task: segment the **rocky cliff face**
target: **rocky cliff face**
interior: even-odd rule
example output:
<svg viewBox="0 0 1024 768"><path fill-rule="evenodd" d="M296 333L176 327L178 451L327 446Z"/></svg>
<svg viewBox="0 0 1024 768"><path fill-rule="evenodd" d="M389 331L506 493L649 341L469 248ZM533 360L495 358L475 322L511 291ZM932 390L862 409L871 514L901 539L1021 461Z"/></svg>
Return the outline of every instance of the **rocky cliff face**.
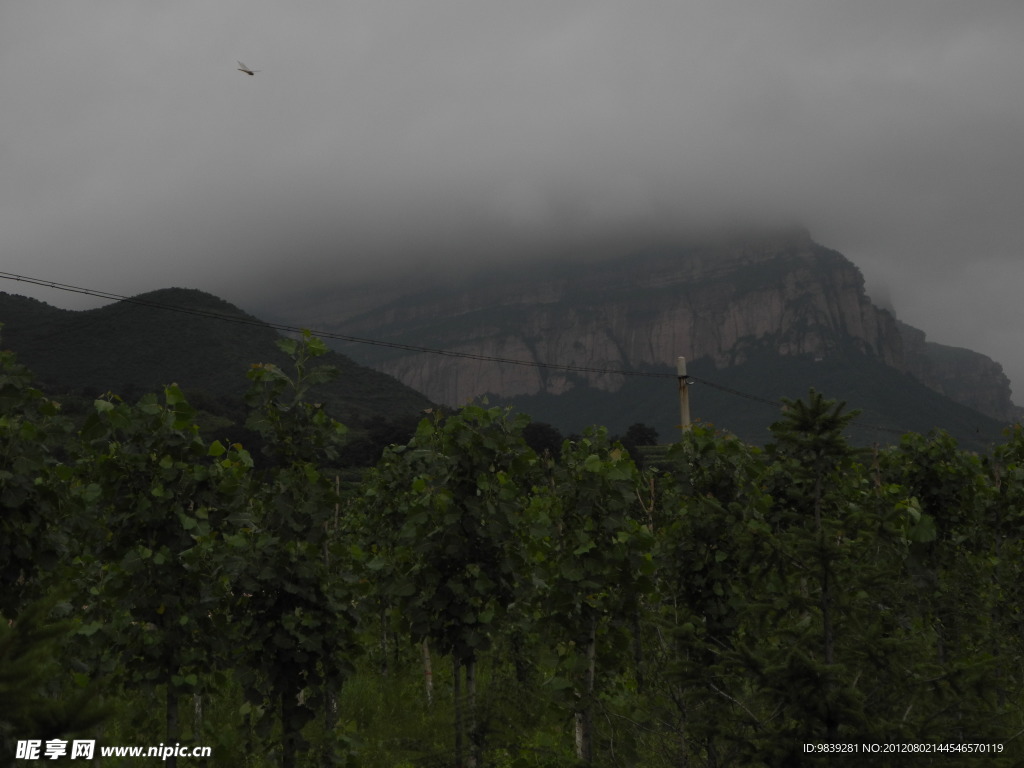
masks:
<svg viewBox="0 0 1024 768"><path fill-rule="evenodd" d="M691 360L710 358L719 368L742 363L751 349L772 348L782 355L826 357L848 347L872 355L893 366L903 367L903 341L891 314L872 305L865 294L861 272L840 254L814 243L805 232L774 236L747 237L637 254L631 257L545 269L502 270L413 294L355 315L333 318L330 330L478 355L604 369L638 369L671 366L680 354ZM562 394L581 384L613 392L623 383L620 374L577 373L412 352L399 352L353 347L346 350L439 402L457 405L488 392L506 396L541 393Z"/></svg>
<svg viewBox="0 0 1024 768"><path fill-rule="evenodd" d="M932 389L958 402L1001 421L1019 421L1024 415L1024 410L1012 403L1010 383L1000 364L984 355L967 349L948 346L927 341L925 332L898 321L897 325L903 338L905 369Z"/></svg>
<svg viewBox="0 0 1024 768"><path fill-rule="evenodd" d="M395 377L437 402L457 406L489 392L507 398L521 395L562 394L583 386L616 393L625 381L623 375L588 371L567 372L539 366L543 363L606 370L673 370L676 357L710 361L720 369L742 364L755 352L821 360L853 350L915 377L935 391L1000 421L1019 420L1022 411L1012 404L1008 382L999 365L983 355L926 342L922 332L900 323L868 300L860 270L841 254L815 243L804 230L713 239L601 261L494 268L459 279L438 280L431 284L364 287L302 308L303 320L324 329L350 335L485 357L526 361L521 365L354 344L343 347L351 357Z"/></svg>

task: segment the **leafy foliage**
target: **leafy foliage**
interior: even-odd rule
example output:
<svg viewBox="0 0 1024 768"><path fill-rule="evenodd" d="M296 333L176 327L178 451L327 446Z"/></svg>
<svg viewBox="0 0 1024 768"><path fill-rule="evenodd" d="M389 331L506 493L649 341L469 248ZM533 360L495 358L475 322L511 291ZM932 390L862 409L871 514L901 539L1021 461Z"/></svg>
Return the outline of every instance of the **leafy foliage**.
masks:
<svg viewBox="0 0 1024 768"><path fill-rule="evenodd" d="M11 353L0 354L0 568L7 588L0 599L0 693L21 703L3 713L3 735L91 733L103 743L150 743L158 726L168 740L215 745L214 765L542 765L814 765L804 743L984 743L1002 746L985 765L1019 765L1024 699L1023 535L1024 437L1018 427L986 456L964 451L946 434L906 435L898 446L870 451L852 448L845 437L856 417L816 392L788 403L763 450L698 423L651 470L639 471L626 449L598 428L539 453L529 447L527 419L473 404L453 413L432 413L357 480L339 475L347 431L310 397L332 375L323 344L308 334L281 343L290 363L251 366L247 426L262 441L259 462L239 443L203 436L196 409L175 384L131 402L107 393L71 414L41 393ZM927 757L928 765L973 765L972 756L942 750ZM424 666L432 653L448 656L453 664ZM833 755L830 765L864 763Z"/></svg>
<svg viewBox="0 0 1024 768"><path fill-rule="evenodd" d="M10 615L20 610L30 600L42 596L39 586L41 574L53 568L69 551L68 532L62 519L60 488L68 481L69 473L62 459L73 433L73 425L61 412L60 404L46 397L33 385L31 372L19 363L12 352L0 350L0 580L4 585L0 598L0 612Z"/></svg>
<svg viewBox="0 0 1024 768"><path fill-rule="evenodd" d="M332 700L353 663L358 616L352 604L353 578L333 543L340 500L337 483L319 462L337 458L347 428L330 418L319 405L303 400L310 387L330 380L338 371L328 366L309 367L309 363L327 352L323 343L306 333L301 340L282 340L282 349L294 358L295 374L292 378L272 364L254 365L249 375L253 385L246 398L253 410L248 425L266 436L270 465L250 502L251 525L234 541L242 558L235 577L234 612L241 637L236 656L249 709L265 713L264 702L278 704L282 734L282 765L293 765L296 753L307 745L300 733L320 708Z"/></svg>
<svg viewBox="0 0 1024 768"><path fill-rule="evenodd" d="M71 691L61 685L59 660L63 654L62 645L74 628L73 622L65 620L51 620L48 615L54 610L57 601L51 597L29 605L11 621L0 614L0 699L5 703L0 715L0 766L14 765L15 740L29 738L44 740L86 734L108 716L109 710L99 702L95 685L72 686ZM52 696L53 690L61 691L61 697Z"/></svg>

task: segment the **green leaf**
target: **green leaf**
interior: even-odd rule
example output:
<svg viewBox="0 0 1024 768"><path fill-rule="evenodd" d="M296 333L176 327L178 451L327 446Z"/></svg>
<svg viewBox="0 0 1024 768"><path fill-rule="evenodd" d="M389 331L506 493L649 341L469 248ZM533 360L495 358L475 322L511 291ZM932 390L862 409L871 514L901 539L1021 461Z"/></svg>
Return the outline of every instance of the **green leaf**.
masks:
<svg viewBox="0 0 1024 768"><path fill-rule="evenodd" d="M571 681L563 677L558 677L556 676L547 681L546 686L556 691L571 689L573 685Z"/></svg>
<svg viewBox="0 0 1024 768"><path fill-rule="evenodd" d="M933 516L922 513L917 523L910 528L907 535L909 540L919 543L925 543L935 541L938 535L938 533Z"/></svg>
<svg viewBox="0 0 1024 768"><path fill-rule="evenodd" d="M299 346L299 342L297 340L289 338L280 338L275 341L276 346L289 356L294 356L298 350Z"/></svg>
<svg viewBox="0 0 1024 768"><path fill-rule="evenodd" d="M96 621L81 625L78 629L77 633L84 636L91 636L103 627L103 622Z"/></svg>
<svg viewBox="0 0 1024 768"><path fill-rule="evenodd" d="M563 561L560 567L560 571L563 578L573 582L582 580L584 577L582 570L576 565L568 561Z"/></svg>
<svg viewBox="0 0 1024 768"><path fill-rule="evenodd" d="M172 384L164 388L165 399L168 405L176 405L186 403L187 401L183 393L177 384Z"/></svg>
<svg viewBox="0 0 1024 768"><path fill-rule="evenodd" d="M580 544L572 553L577 556L584 554L592 550L596 546L594 541L592 539L588 539Z"/></svg>
<svg viewBox="0 0 1024 768"><path fill-rule="evenodd" d="M397 597L406 597L417 593L417 589L416 584L410 580L394 584L391 590L391 595Z"/></svg>

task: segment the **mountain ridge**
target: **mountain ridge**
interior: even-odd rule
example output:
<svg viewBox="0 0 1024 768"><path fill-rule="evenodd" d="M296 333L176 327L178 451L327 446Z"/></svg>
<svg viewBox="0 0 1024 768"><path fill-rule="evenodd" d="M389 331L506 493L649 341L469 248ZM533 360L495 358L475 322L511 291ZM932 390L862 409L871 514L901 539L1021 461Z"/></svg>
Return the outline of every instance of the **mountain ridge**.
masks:
<svg viewBox="0 0 1024 768"><path fill-rule="evenodd" d="M1001 426L1021 418L1000 365L981 354L935 343L868 299L860 270L840 253L815 243L804 230L770 238L751 236L666 246L600 260L506 265L479 272L403 284L395 281L371 289L361 284L277 310L270 317L332 333L448 351L444 354L328 341L345 355L324 362L340 366L347 391L318 395L341 420L417 413L437 403L455 406L483 397L524 410L570 433L591 422L622 432L629 424L651 420L666 440L678 426L671 377L676 356L685 355L698 382L695 416L758 441L778 412L755 402L804 396L809 385L862 409L878 428L922 431L940 426L977 446L996 437ZM114 391L128 398L176 381L183 387L238 398L247 385L244 373L253 362L289 363L272 342L279 336L269 325L220 298L194 289L166 288L93 310L62 310L34 299L0 293L0 322L8 323L0 337L50 390ZM656 387L617 372L658 373ZM553 363L592 370L570 371L544 366ZM526 365L500 363L486 357L519 360ZM202 373L191 383L181 372Z"/></svg>
<svg viewBox="0 0 1024 768"><path fill-rule="evenodd" d="M966 414L957 409L963 428L970 433L989 432L1020 417L1000 365L974 352L971 361L987 360L982 376L964 377L963 355L956 369L927 362L944 347L926 344L900 325L892 313L870 302L860 270L839 252L816 243L804 229L765 237L758 233L665 246L598 261L496 267L442 282L419 278L416 285L351 288L326 297L318 307L304 302L303 309L325 331L450 351L471 356L524 360L530 365L518 366L413 351L340 344L336 346L361 362L391 374L437 402L455 406L486 394L501 402L602 392L622 392L627 377L610 373L561 371L541 366L546 363L587 368L671 371L678 355L694 362L710 362L712 373L741 367L769 351L785 360L810 360L822 368L842 368L852 359L880 361L885 367L886 386L921 389L907 398L923 401L937 393L982 414L984 427L965 427ZM752 373L745 390L757 393L764 389ZM797 397L806 394L806 386L771 395ZM858 383L848 391L870 395L870 387ZM892 419L915 408L890 410ZM713 420L728 426L716 413Z"/></svg>

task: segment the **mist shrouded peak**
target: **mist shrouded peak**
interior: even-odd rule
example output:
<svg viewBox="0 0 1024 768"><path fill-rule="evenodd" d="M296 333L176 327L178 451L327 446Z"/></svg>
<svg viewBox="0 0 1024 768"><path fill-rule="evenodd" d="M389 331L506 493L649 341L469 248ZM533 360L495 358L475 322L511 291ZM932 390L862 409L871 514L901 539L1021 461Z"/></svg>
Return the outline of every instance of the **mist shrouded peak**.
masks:
<svg viewBox="0 0 1024 768"><path fill-rule="evenodd" d="M168 285L191 284L246 307L327 286L458 273L523 261L610 257L732 222L800 222L862 266L870 281L886 281L903 316L942 338L1010 359L1024 377L1021 352L1024 223L1018 201L1024 170L1024 101L1018 98L1024 54L1017 32L1024 23L1022 3L822 2L803 0L628 4L614 1L469 5L441 0L427 4L346 3L294 9L260 1L85 8L71 0L8 4L0 31L0 90L4 95L6 153L0 200L0 245L9 271L128 296ZM238 58L263 71L252 78L236 70ZM45 295L36 295L72 306L76 297Z"/></svg>

